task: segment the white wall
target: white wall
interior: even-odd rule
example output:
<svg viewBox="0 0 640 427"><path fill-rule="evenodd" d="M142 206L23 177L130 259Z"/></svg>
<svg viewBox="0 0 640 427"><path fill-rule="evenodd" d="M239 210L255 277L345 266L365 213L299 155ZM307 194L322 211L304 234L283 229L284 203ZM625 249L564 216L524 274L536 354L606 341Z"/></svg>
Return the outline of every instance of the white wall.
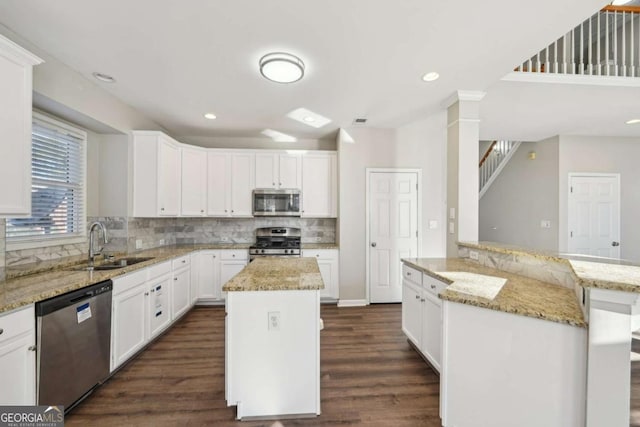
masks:
<svg viewBox="0 0 640 427"><path fill-rule="evenodd" d="M640 158L640 138L604 137L560 136L559 157L559 241L560 251L567 251L567 224L568 174L579 172L610 173L619 173L621 182L621 258L640 262L640 227L637 222L640 217L640 168L638 162Z"/></svg>
<svg viewBox="0 0 640 427"><path fill-rule="evenodd" d="M340 300L365 299L366 293L365 283L366 277L366 168L421 168L423 172L423 180L420 184L423 202L423 220L421 227L423 231L422 256L444 256L445 251L444 244L445 238L442 226L444 222L445 172L446 113L442 112L426 119L418 121L397 130L364 128L352 128L347 130L356 143L339 143L339 178L340 204L338 225L340 236ZM430 230L428 226L429 219L437 221L439 228Z"/></svg>
<svg viewBox="0 0 640 427"><path fill-rule="evenodd" d="M543 141L522 143L513 156L479 202L479 240L506 243L534 249L558 250L558 186L559 138L555 137ZM540 220L551 220L551 228L541 228ZM530 161L528 157L530 151L536 151L536 159Z"/></svg>

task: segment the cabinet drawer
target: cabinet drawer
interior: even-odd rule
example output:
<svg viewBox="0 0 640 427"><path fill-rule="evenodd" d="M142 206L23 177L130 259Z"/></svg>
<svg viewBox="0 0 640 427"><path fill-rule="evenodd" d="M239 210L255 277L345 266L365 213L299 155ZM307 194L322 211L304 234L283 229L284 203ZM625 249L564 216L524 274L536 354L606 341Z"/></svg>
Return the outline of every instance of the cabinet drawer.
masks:
<svg viewBox="0 0 640 427"><path fill-rule="evenodd" d="M189 265L190 265L190 255L186 255L173 259L172 262L172 266L173 270L174 270L185 267Z"/></svg>
<svg viewBox="0 0 640 427"><path fill-rule="evenodd" d="M248 251L246 250L222 250L220 254L221 259L224 260L248 260Z"/></svg>
<svg viewBox="0 0 640 427"><path fill-rule="evenodd" d="M338 254L338 250L326 249L302 249L302 257L311 257L326 260L336 260L339 258Z"/></svg>
<svg viewBox="0 0 640 427"><path fill-rule="evenodd" d="M7 341L21 334L35 329L35 316L34 305L30 305L13 311L1 314L0 315L0 343Z"/></svg>
<svg viewBox="0 0 640 427"><path fill-rule="evenodd" d="M447 284L436 279L427 274L423 274L423 286L426 290L434 295L437 295L446 289Z"/></svg>
<svg viewBox="0 0 640 427"><path fill-rule="evenodd" d="M113 296L117 295L135 286L145 282L148 276L148 268L143 268L143 269L121 276L113 278Z"/></svg>
<svg viewBox="0 0 640 427"><path fill-rule="evenodd" d="M157 264L148 267L149 274L147 278L152 279L170 273L172 268L172 261L167 261Z"/></svg>
<svg viewBox="0 0 640 427"><path fill-rule="evenodd" d="M422 273L416 269L412 268L405 264L403 264L402 268L402 272L403 278L412 282L416 284L421 285L422 283Z"/></svg>

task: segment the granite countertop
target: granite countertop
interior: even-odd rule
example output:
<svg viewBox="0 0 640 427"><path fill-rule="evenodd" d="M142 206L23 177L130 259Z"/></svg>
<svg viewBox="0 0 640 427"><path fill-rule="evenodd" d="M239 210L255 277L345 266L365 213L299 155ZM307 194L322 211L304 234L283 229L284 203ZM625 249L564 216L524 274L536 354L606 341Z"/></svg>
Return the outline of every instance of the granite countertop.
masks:
<svg viewBox="0 0 640 427"><path fill-rule="evenodd" d="M471 279L475 276L465 275L465 282L458 289L464 289L464 292L451 289L446 289L438 295L441 299L514 314L583 327L587 327L584 317L573 290L560 286L551 284L499 270L482 266L472 260L457 258L412 258L403 260L406 264L423 272L445 283L456 283L445 276L446 272L462 272L485 276L490 278L477 276L478 282L474 284ZM482 282L491 281L494 285L497 277L507 280L493 299L482 297L488 294L481 289Z"/></svg>
<svg viewBox="0 0 640 427"><path fill-rule="evenodd" d="M302 248L303 250L308 249L339 249L339 245L336 243L302 243Z"/></svg>
<svg viewBox="0 0 640 427"><path fill-rule="evenodd" d="M315 258L257 258L243 270L223 286L222 291L264 291L287 290L317 290L324 289L324 284Z"/></svg>
<svg viewBox="0 0 640 427"><path fill-rule="evenodd" d="M126 254L120 254L120 256L137 257L152 257L153 259L129 266L113 270L103 271L74 271L73 267L86 262L86 257L71 257L56 261L49 261L7 268L7 280L0 282L0 313L43 300L88 286L92 284L126 274L136 270L199 250L234 249L247 249L249 244L204 244L200 245L186 245L168 246ZM96 262L97 266L101 262Z"/></svg>
<svg viewBox="0 0 640 427"><path fill-rule="evenodd" d="M568 265L571 269L578 285L584 288L597 288L636 293L640 293L640 265L632 261L572 254L559 253L525 248L494 242L458 242L459 246L474 249L489 251L517 256L528 256L547 261Z"/></svg>

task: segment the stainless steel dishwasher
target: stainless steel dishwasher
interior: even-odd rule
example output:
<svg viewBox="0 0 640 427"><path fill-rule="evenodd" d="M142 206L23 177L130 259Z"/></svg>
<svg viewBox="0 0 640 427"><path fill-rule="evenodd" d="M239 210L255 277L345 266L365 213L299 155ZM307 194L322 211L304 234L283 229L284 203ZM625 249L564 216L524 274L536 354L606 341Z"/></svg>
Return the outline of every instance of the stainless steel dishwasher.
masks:
<svg viewBox="0 0 640 427"><path fill-rule="evenodd" d="M110 349L111 329L112 281L109 280L40 302L36 304L37 328L38 405L64 405L66 411L70 409L110 375Z"/></svg>

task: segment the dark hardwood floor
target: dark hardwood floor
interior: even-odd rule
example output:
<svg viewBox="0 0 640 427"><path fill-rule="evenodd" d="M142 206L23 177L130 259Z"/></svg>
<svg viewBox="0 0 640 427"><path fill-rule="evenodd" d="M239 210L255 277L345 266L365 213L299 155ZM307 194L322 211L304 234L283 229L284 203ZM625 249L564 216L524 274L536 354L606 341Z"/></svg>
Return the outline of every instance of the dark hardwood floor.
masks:
<svg viewBox="0 0 640 427"><path fill-rule="evenodd" d="M68 414L65 421L67 426L186 425L242 426L249 427L365 425L370 426L440 426L439 409L439 378L408 344L400 329L401 317L400 303L356 308L343 308L327 305L321 306L325 327L321 334L321 415L315 419L239 422L235 420L235 407L227 407L224 395L224 307L195 308L148 348L118 372L106 383Z"/></svg>

